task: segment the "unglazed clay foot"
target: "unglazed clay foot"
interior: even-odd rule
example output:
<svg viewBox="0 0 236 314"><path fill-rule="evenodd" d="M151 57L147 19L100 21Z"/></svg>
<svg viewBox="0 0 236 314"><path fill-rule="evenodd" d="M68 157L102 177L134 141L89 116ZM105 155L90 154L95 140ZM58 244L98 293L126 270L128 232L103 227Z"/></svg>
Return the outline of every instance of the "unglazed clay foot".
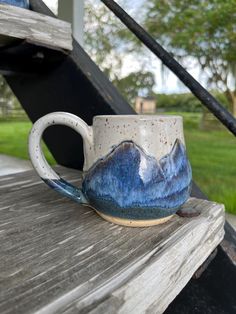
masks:
<svg viewBox="0 0 236 314"><path fill-rule="evenodd" d="M200 209L192 207L183 207L185 208L181 208L175 213L181 217L185 217L189 218L199 216L201 213Z"/></svg>

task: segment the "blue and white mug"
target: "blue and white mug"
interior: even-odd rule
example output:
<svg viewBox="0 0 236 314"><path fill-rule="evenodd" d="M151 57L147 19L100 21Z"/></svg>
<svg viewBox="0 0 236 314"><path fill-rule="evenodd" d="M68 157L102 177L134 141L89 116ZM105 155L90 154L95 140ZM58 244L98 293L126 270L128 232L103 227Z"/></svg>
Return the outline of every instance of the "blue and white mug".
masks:
<svg viewBox="0 0 236 314"><path fill-rule="evenodd" d="M34 124L29 137L29 152L32 163L35 169L44 182L60 193L69 197L81 204L93 207L99 215L110 222L130 226L149 226L164 222L171 218L186 201L190 195L192 176L191 167L186 154L182 117L178 116L156 115L103 115L94 117L92 126L87 125L83 120L72 114L64 112L55 112L42 117ZM41 137L46 128L55 124L64 125L70 127L79 133L83 137L84 156L83 179L81 188L75 187L60 177L49 165L45 159L40 144Z"/></svg>
<svg viewBox="0 0 236 314"><path fill-rule="evenodd" d="M6 4L14 6L17 6L23 8L29 8L29 0L0 0L0 4Z"/></svg>

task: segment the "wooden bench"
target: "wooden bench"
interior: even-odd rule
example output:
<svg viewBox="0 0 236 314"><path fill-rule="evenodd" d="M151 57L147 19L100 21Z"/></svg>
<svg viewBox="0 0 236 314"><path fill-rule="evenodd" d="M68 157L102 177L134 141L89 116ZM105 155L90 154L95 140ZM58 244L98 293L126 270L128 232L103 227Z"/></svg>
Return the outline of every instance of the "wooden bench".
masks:
<svg viewBox="0 0 236 314"><path fill-rule="evenodd" d="M224 231L224 206L216 203L194 198L190 199L185 206L196 206L202 210L201 215L195 218L182 218L175 215L167 224L146 228L129 228L111 224L103 220L91 209L77 204L49 189L37 176L34 171L28 171L23 173L0 177L0 212L1 216L0 229L1 244L0 251L0 313L116 313L162 313L188 282L196 271L223 239ZM81 172L60 167L56 168L66 179L80 186L81 180Z"/></svg>

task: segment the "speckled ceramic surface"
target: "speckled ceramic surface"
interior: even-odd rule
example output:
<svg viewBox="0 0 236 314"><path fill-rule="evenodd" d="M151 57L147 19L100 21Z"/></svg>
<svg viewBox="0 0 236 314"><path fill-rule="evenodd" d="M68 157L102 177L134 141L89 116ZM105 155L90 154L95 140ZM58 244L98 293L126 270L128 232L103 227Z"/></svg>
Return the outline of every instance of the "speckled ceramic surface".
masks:
<svg viewBox="0 0 236 314"><path fill-rule="evenodd" d="M136 226L147 226L163 222L176 213L179 208L188 198L190 194L192 177L191 168L186 153L183 133L182 118L178 116L150 115L96 116L93 121L93 125L89 126L82 120L74 115L67 113L58 112L47 115L36 122L32 129L29 140L29 151L32 162L39 175L50 187L80 203L93 207L102 217L115 223ZM41 151L40 140L43 132L49 125L60 124L69 126L81 134L84 142L84 154L85 158L83 183L80 189L68 183L53 171L46 161Z"/></svg>
<svg viewBox="0 0 236 314"><path fill-rule="evenodd" d="M24 8L28 8L29 6L29 1L27 0L0 0L0 4L6 4L20 7Z"/></svg>

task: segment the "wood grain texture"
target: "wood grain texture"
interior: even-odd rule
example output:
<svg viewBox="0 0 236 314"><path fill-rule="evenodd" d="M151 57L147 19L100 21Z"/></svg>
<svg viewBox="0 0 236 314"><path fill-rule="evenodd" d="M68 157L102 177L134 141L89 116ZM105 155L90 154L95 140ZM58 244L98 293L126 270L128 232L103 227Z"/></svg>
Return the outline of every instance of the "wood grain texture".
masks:
<svg viewBox="0 0 236 314"><path fill-rule="evenodd" d="M72 35L71 24L67 22L54 18L41 14L28 10L17 7L1 4L0 5L0 45L4 45L10 42L11 40L20 39L32 44L53 49L71 51L72 49Z"/></svg>
<svg viewBox="0 0 236 314"><path fill-rule="evenodd" d="M208 201L192 198L184 206L196 206L202 209L202 214L195 218L188 219L175 216L166 224L148 228L128 228L111 224L103 220L90 208L81 206L61 196L48 188L36 175L33 170L15 175L0 177L0 212L1 216L0 227L0 313L99 313L162 313L191 278L193 274L224 237L224 206ZM81 173L77 171L58 167L60 174L66 174L64 178L77 185L81 185Z"/></svg>

